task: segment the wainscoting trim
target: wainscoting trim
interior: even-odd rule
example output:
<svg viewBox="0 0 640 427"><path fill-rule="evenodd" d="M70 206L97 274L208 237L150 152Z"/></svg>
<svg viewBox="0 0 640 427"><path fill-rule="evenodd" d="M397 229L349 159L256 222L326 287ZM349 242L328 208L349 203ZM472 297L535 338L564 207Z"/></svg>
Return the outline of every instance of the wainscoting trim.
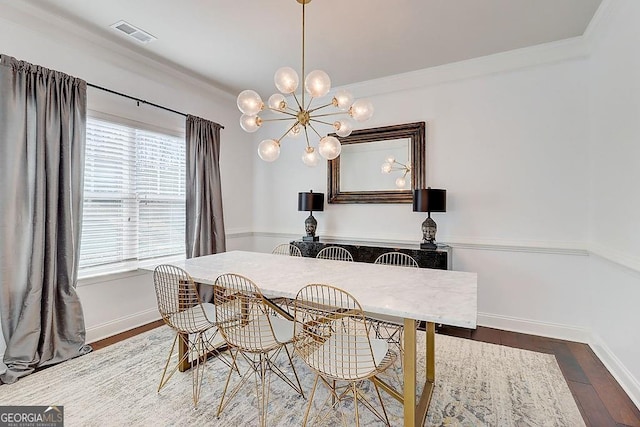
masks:
<svg viewBox="0 0 640 427"><path fill-rule="evenodd" d="M456 242L445 243L453 248L480 250L498 251L517 252L538 253L568 255L583 256L588 256L589 252L585 249L565 247L543 246L525 245L490 243L457 242Z"/></svg>
<svg viewBox="0 0 640 427"><path fill-rule="evenodd" d="M640 275L640 258L629 256L621 252L610 249L599 245L594 245L589 252L593 255L615 264L617 267L621 267L633 273Z"/></svg>
<svg viewBox="0 0 640 427"><path fill-rule="evenodd" d="M520 242L502 241L489 242L485 241L474 241L471 239L461 239L458 241L438 242L454 248L480 250L557 254L565 255L588 256L590 251L577 247L580 244L573 242L568 242L555 245L551 242L519 243ZM329 241L342 242L347 241L356 244L368 245L391 246L395 244L404 245L413 245L418 247L419 242L415 240L391 239L385 239L365 240L360 238L344 236L321 235L322 241ZM295 240L301 238L301 234L282 233L274 232L260 232L245 233L240 237L261 237L272 238L282 240ZM241 236L234 234L227 234L227 238L235 238Z"/></svg>

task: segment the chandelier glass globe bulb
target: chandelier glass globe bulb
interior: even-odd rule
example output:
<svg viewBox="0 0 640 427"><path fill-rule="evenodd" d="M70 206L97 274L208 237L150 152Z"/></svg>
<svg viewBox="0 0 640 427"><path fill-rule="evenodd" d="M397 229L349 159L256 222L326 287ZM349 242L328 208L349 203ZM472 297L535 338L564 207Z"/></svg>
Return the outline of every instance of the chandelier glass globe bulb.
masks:
<svg viewBox="0 0 640 427"><path fill-rule="evenodd" d="M386 174L390 174L392 170L392 166L390 163L384 162L381 167L381 172Z"/></svg>
<svg viewBox="0 0 640 427"><path fill-rule="evenodd" d="M312 97L317 98L325 96L329 92L331 88L331 81L329 75L325 72L321 70L314 70L307 75L305 79L305 89Z"/></svg>
<svg viewBox="0 0 640 427"><path fill-rule="evenodd" d="M291 129L287 134L287 136L293 138L297 138L301 133L302 127L298 124L297 124L291 128Z"/></svg>
<svg viewBox="0 0 640 427"><path fill-rule="evenodd" d="M350 135L352 133L353 129L353 124L350 120L344 119L340 119L342 120L335 121L333 125L336 130L336 134L341 137L346 137Z"/></svg>
<svg viewBox="0 0 640 427"><path fill-rule="evenodd" d="M261 125L262 121L258 116L253 115L249 115L243 114L240 119L240 124L243 130L249 133L252 133L258 130Z"/></svg>
<svg viewBox="0 0 640 427"><path fill-rule="evenodd" d="M391 165L395 162L395 157L392 155L390 155L386 157L385 161Z"/></svg>
<svg viewBox="0 0 640 427"><path fill-rule="evenodd" d="M406 180L405 177L398 177L395 181L396 186L399 188L404 188L406 184Z"/></svg>
<svg viewBox="0 0 640 427"><path fill-rule="evenodd" d="M373 114L374 110L373 105L369 100L364 99L362 100L356 100L350 108L349 112L353 119L360 122L365 121L371 118Z"/></svg>
<svg viewBox="0 0 640 427"><path fill-rule="evenodd" d="M340 141L336 138L332 136L326 136L321 138L319 144L319 151L322 156L328 160L332 160L339 156L341 151L341 145Z"/></svg>
<svg viewBox="0 0 640 427"><path fill-rule="evenodd" d="M297 72L293 68L289 67L280 67L276 72L274 78L275 86L281 93L288 94L295 92L298 87L299 83L299 78Z"/></svg>
<svg viewBox="0 0 640 427"><path fill-rule="evenodd" d="M251 116L255 116L260 112L264 105L261 98L258 93L252 90L244 90L238 95L237 100L237 105L240 111L244 114Z"/></svg>
<svg viewBox="0 0 640 427"><path fill-rule="evenodd" d="M258 154L261 159L268 162L272 162L276 160L279 156L280 152L280 146L279 142L273 139L267 139L262 141L259 145L258 150Z"/></svg>
<svg viewBox="0 0 640 427"><path fill-rule="evenodd" d="M237 105L242 114L239 121L242 129L250 133L255 132L268 122L275 121L283 121L282 130L285 134L277 139L264 139L259 143L258 154L261 159L268 162L272 162L279 158L282 140L287 137L294 138L303 134L306 148L302 156L303 162L309 166L316 166L322 157L328 160L337 159L341 152L341 139L352 135L357 122L368 120L374 113L373 104L368 100L355 100L353 95L349 90L339 89L332 95L328 95L331 89L331 77L324 71L317 69L305 74L305 6L312 0L296 0L302 7L302 66L300 75L294 68L287 66L277 69L273 77L277 91L264 101L255 90L244 90L237 96ZM334 129L333 136L321 136L330 133L317 129L322 124ZM321 139L316 146L312 138L315 134ZM386 167L396 170L395 163L389 163ZM328 116L342 116L329 119ZM328 100L320 100L327 95ZM333 110L321 112L326 108Z"/></svg>
<svg viewBox="0 0 640 427"><path fill-rule="evenodd" d="M286 107L286 103L285 98L282 94L278 93L277 93L270 96L267 104L270 109L280 111L284 111Z"/></svg>
<svg viewBox="0 0 640 427"><path fill-rule="evenodd" d="M341 111L346 111L350 108L354 101L354 98L350 91L342 89L336 92L334 96L334 105Z"/></svg>
<svg viewBox="0 0 640 427"><path fill-rule="evenodd" d="M319 163L320 157L319 157L317 152L315 151L313 147L306 147L305 151L302 157L302 160L305 165L309 167L315 167Z"/></svg>

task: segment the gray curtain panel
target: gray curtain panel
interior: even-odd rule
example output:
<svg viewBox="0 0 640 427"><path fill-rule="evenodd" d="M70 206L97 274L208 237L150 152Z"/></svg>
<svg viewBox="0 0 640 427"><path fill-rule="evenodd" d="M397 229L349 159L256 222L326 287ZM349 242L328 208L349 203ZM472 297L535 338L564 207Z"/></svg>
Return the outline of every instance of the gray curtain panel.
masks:
<svg viewBox="0 0 640 427"><path fill-rule="evenodd" d="M220 125L216 123L197 117L189 115L186 120L186 251L186 256L189 258L218 253L226 250L220 173L219 169L220 147Z"/></svg>
<svg viewBox="0 0 640 427"><path fill-rule="evenodd" d="M86 352L84 317L80 302L75 290L81 227L86 111L86 81L0 54L0 312L3 335L7 345L3 358L8 370L0 376L0 382L11 383L41 367L57 363Z"/></svg>

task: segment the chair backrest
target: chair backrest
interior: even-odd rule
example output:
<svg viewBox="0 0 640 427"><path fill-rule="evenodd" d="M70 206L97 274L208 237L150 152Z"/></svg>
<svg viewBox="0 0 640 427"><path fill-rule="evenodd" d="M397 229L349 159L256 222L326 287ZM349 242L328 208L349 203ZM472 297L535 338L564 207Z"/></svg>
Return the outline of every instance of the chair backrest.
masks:
<svg viewBox="0 0 640 427"><path fill-rule="evenodd" d="M349 261L354 262L353 257L349 251L341 247L335 246L328 246L319 251L316 258L321 259L338 260L345 261Z"/></svg>
<svg viewBox="0 0 640 427"><path fill-rule="evenodd" d="M369 335L370 328L360 305L354 297L347 292L329 285L311 284L302 288L298 293L294 302L295 327L294 332L295 339L294 344L296 351L309 366L322 374L333 378L353 380L363 377L375 369L376 365Z"/></svg>
<svg viewBox="0 0 640 427"><path fill-rule="evenodd" d="M210 323L215 319L208 319L201 303L196 284L188 273L179 267L165 264L156 267L153 274L153 277L159 312L166 323L173 328L185 332L195 332L206 323Z"/></svg>
<svg viewBox="0 0 640 427"><path fill-rule="evenodd" d="M285 243L277 246L273 249L272 254L281 255L286 255L291 256L302 257L302 253L298 247L291 244Z"/></svg>
<svg viewBox="0 0 640 427"><path fill-rule="evenodd" d="M419 268L417 261L409 255L399 252L388 252L379 256L374 262L374 264L379 264L400 266L409 267Z"/></svg>
<svg viewBox="0 0 640 427"><path fill-rule="evenodd" d="M271 322L272 313L258 287L249 279L238 274L228 273L219 276L215 281L216 293L216 317L218 324L218 328L229 345L246 352L264 352L281 345L276 339Z"/></svg>

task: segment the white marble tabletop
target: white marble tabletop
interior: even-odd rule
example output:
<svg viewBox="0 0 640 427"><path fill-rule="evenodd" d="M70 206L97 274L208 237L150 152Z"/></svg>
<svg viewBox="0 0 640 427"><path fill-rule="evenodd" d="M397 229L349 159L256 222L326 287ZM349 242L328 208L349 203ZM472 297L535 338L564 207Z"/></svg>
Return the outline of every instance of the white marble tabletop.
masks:
<svg viewBox="0 0 640 427"><path fill-rule="evenodd" d="M240 274L254 281L266 296L278 296L294 298L300 288L311 283L328 284L345 290L353 295L360 303L365 311L400 317L433 322L448 325L475 328L477 315L477 274L473 273L421 268L412 268L351 262L324 260L240 251L233 251L171 263L186 270L199 283L213 284L218 275L226 273Z"/></svg>

